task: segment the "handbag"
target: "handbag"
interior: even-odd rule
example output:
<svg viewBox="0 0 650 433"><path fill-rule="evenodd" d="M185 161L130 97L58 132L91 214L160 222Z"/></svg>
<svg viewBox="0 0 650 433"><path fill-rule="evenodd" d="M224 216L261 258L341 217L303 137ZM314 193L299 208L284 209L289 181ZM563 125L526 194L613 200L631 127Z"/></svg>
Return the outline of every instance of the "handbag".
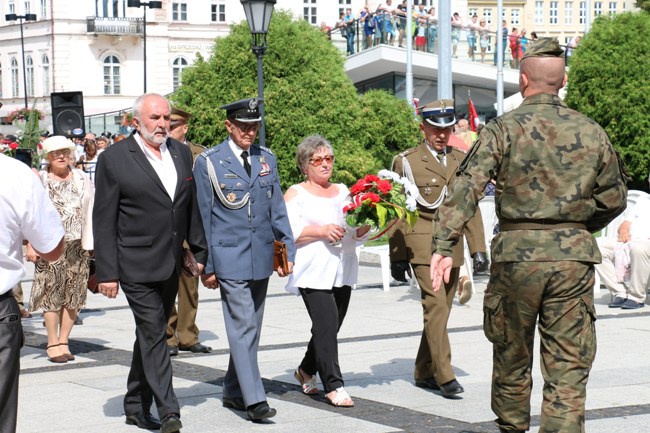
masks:
<svg viewBox="0 0 650 433"><path fill-rule="evenodd" d="M286 244L280 241L274 240L274 271L281 267L285 275L289 274L288 263L288 258Z"/></svg>
<svg viewBox="0 0 650 433"><path fill-rule="evenodd" d="M198 277L200 273L199 272L198 264L196 259L192 251L188 248L184 248L181 268L184 274L189 277Z"/></svg>
<svg viewBox="0 0 650 433"><path fill-rule="evenodd" d="M90 292L94 294L98 293L98 283L96 277L96 271L95 260L96 259L92 258L89 261L89 275L87 283L87 287Z"/></svg>

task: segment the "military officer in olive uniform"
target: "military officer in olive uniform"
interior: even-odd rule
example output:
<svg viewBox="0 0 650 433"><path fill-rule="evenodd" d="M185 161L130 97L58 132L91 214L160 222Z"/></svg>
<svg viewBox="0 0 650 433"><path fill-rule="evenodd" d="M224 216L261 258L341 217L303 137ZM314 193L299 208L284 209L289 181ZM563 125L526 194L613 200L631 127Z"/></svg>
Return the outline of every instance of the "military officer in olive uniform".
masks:
<svg viewBox="0 0 650 433"><path fill-rule="evenodd" d="M223 387L223 406L237 410L246 410L250 419L255 422L274 416L277 412L267 404L257 360L257 354L269 277L275 269L280 276L285 276L281 268L273 269L274 240L283 241L288 248L289 274L292 269L296 251L280 184L275 156L269 149L253 144L260 125L261 118L257 99L246 99L222 106L227 116L225 123L229 136L224 142L205 152L196 160L194 170L199 206L209 246L209 255L202 281L207 288L220 287L226 330L230 348L230 360Z"/></svg>
<svg viewBox="0 0 650 433"><path fill-rule="evenodd" d="M593 298L594 264L602 260L593 233L600 230L625 209L627 192L620 162L604 130L594 121L567 107L557 95L566 82L563 54L557 39L543 38L529 46L520 66L519 89L524 99L520 107L488 123L461 166L448 198L438 211L434 236L436 254L432 257L431 268L434 290L451 275L454 244L459 240L465 223L474 213L487 183L496 179L495 202L501 230L491 243L493 267L484 300L484 333L493 346L492 406L501 432L525 432L530 426L531 367L533 362L535 327L539 328L542 371L544 377L542 410L539 432L584 433L586 386L596 350L595 313Z"/></svg>
<svg viewBox="0 0 650 433"><path fill-rule="evenodd" d="M401 221L389 239L390 249L391 273L396 280L404 280L410 263L415 273L421 292L424 323L419 349L416 357L414 377L416 386L440 391L443 396L448 398L465 391L456 379L451 363L451 350L447 330L447 324L458 281L459 268L464 262L462 241L454 248L454 260L452 277L443 292L432 292L429 267L431 255L432 223L434 214L446 196L448 188L455 178L455 173L465 154L459 150L447 145L456 120L453 100L443 99L421 108L422 121L420 127L424 136L423 142L418 146L403 152L393 159L393 170L401 176L409 178L419 189L418 205L419 219L411 231ZM477 251L486 252L481 217L478 213L467 226L466 234L472 245L477 245Z"/></svg>
<svg viewBox="0 0 650 433"><path fill-rule="evenodd" d="M198 283L198 278L182 274L179 278L179 287L177 300L178 304L178 311L175 304L172 308L168 322L167 331L167 343L170 356L178 356L179 350L190 351L194 353L211 353L211 347L202 344L199 340L199 330L196 324L196 320L199 296ZM193 115L174 106L171 111L170 126L170 136L176 140L187 145L190 149L194 160L207 148L203 146L191 143L185 139L189 128L189 120Z"/></svg>

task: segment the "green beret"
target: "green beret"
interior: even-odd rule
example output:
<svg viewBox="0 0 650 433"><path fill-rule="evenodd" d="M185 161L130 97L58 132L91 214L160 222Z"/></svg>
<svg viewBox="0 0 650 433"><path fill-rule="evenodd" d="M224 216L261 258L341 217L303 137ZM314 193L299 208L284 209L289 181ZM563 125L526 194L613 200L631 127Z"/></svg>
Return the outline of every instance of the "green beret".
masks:
<svg viewBox="0 0 650 433"><path fill-rule="evenodd" d="M564 57L564 51L561 47L557 38L544 37L530 43L522 60L532 57Z"/></svg>

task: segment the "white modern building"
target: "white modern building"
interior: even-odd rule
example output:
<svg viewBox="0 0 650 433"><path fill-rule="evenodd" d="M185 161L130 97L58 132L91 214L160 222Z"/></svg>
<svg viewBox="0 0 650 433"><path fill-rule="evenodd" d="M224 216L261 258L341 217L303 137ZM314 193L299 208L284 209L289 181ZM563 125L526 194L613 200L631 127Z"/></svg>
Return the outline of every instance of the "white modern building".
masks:
<svg viewBox="0 0 650 433"><path fill-rule="evenodd" d="M26 89L29 106L35 105L48 116L41 126L52 131L50 92L83 92L84 116L110 113L105 116L95 117L87 128L95 132L107 130L116 131L120 110L129 109L136 97L143 93L145 84L144 40L146 15L146 91L168 94L180 84L180 72L195 61L197 54L209 58L216 37L226 36L229 32L229 24L245 20L243 8L238 0L163 0L161 9L128 7L128 0L3 0L0 4L0 103L0 132L9 133L16 129L6 121L10 112L25 105L24 97ZM406 51L397 47L380 46L348 57L346 67L350 76L361 91L368 88L386 88L403 97ZM468 88L477 105L489 107L496 100L495 91L496 69L491 66L473 64L462 60L453 60L454 90L463 99ZM285 9L315 25L324 22L333 27L341 11L348 7L357 12L366 4L374 11L380 1L352 0L277 0L276 9ZM415 97L435 100L437 55L425 53L414 53ZM22 21L25 63L23 68L20 21L6 21L5 14L36 14L36 21ZM505 71L506 96L516 92L516 71ZM467 14L467 0L452 0L452 10ZM414 0L416 4L437 5L438 0Z"/></svg>

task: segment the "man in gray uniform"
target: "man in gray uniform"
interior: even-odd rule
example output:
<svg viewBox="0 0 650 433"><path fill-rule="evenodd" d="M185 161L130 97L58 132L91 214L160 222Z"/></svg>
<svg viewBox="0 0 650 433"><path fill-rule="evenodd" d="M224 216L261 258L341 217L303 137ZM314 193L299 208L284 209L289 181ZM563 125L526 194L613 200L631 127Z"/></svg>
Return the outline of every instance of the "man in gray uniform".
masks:
<svg viewBox="0 0 650 433"><path fill-rule="evenodd" d="M230 135L224 142L205 152L195 162L194 172L200 211L209 245L209 258L202 280L206 288L220 288L225 322L230 349L230 361L224 381L223 406L237 410L246 410L250 419L255 422L275 416L276 411L267 404L257 360L257 354L269 277L273 271L274 240L282 241L287 245L290 274L295 256L295 246L279 181L276 159L269 149L253 144L261 121L257 99L246 99L222 106L227 112L226 127ZM276 270L280 276L286 276L280 267Z"/></svg>

